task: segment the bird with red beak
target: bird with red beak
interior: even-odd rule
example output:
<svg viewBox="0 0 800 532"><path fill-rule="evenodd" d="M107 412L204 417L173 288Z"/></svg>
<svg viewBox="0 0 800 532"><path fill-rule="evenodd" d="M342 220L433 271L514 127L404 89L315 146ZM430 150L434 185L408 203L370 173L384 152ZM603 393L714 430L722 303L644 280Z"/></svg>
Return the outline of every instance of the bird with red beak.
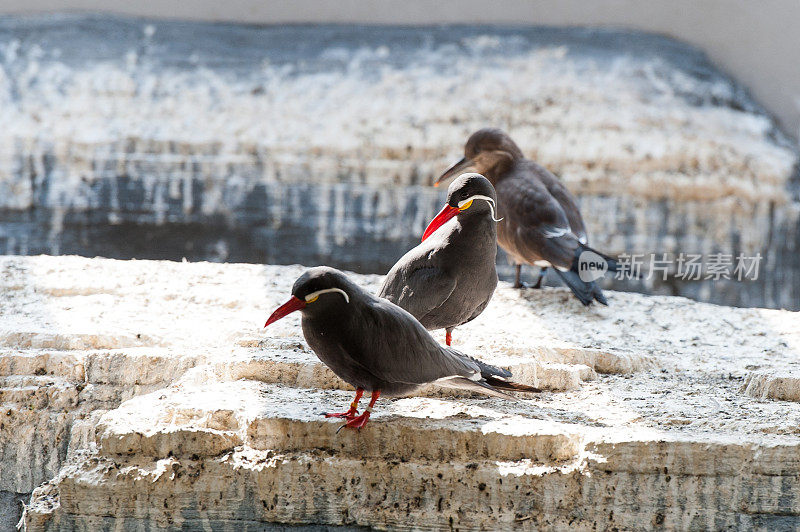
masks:
<svg viewBox="0 0 800 532"><path fill-rule="evenodd" d="M584 305L589 305L595 300L602 304L607 304L606 298L595 281L581 275L582 256L605 262L605 271L617 271L618 267L616 260L589 247L586 229L575 199L559 179L539 164L526 158L513 140L500 129L486 128L476 132L467 139L464 157L441 175L435 186L464 171L470 170L480 172L491 182L497 193L498 216L503 217L497 228L497 242L516 265L515 287L521 288L521 264L537 265L542 269L534 288L539 288L546 269L551 267Z"/></svg>
<svg viewBox="0 0 800 532"><path fill-rule="evenodd" d="M407 395L425 384L432 383L447 387L480 392L491 396L514 399L502 391L538 392L538 389L510 381L511 374L507 371L485 364L451 348L441 346L412 315L387 300L369 294L336 269L325 267L308 269L293 285L291 298L270 315L265 327L296 311L300 311L303 335L315 354L340 378L357 389L355 399L346 412L324 415L346 419L345 427L359 429L366 425L376 402L381 395L390 396ZM365 391L372 393L369 405L362 413L358 413L359 401Z"/></svg>
<svg viewBox="0 0 800 532"><path fill-rule="evenodd" d="M468 173L460 176L450 184L445 205L424 231L421 243L406 253L389 271L378 295L409 311L427 330L446 329L446 345L451 345L453 329L476 318L488 305L498 282L496 267L497 238L495 213L496 195L493 185L480 174Z"/></svg>

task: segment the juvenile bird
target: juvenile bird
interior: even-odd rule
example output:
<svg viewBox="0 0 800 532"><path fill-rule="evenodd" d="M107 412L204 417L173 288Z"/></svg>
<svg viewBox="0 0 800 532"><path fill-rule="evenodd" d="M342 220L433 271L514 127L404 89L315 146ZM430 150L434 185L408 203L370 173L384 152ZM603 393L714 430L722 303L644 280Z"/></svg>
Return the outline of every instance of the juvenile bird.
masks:
<svg viewBox="0 0 800 532"><path fill-rule="evenodd" d="M441 346L412 315L390 302L366 292L335 268L317 267L308 270L295 281L290 300L274 311L267 321L265 327L297 310L302 312L302 328L305 339L315 353L336 375L356 388L356 397L347 412L325 415L345 419L347 427L360 429L368 422L374 404L381 395L392 396L407 394L428 383L478 392L491 396L514 399L502 391L539 392L536 388L510 381L511 373L483 363L451 348ZM372 393L369 406L358 416L358 404L365 390Z"/></svg>
<svg viewBox="0 0 800 532"><path fill-rule="evenodd" d="M445 206L429 224L422 237L422 243L406 253L389 271L379 292L379 296L387 299L409 312L428 330L446 329L446 345L451 346L453 329L477 317L487 306L495 290L498 281L496 269L497 223L495 216L496 194L493 185L481 174L469 173L460 176L450 184Z"/></svg>
<svg viewBox="0 0 800 532"><path fill-rule="evenodd" d="M574 197L557 177L537 163L524 157L520 149L509 136L499 129L485 128L470 136L465 146L465 156L437 179L436 185L464 170L473 169L486 176L495 188L498 200L498 214L504 219L498 225L498 243L508 254L516 266L515 287L521 287L520 276L522 263L542 267L534 288L539 288L546 269L551 267L584 305L589 305L595 300L606 306L607 301L600 288L585 269L604 262L606 271L617 271L618 266L615 260L589 247L587 235L583 220ZM583 267L584 279L580 278Z"/></svg>

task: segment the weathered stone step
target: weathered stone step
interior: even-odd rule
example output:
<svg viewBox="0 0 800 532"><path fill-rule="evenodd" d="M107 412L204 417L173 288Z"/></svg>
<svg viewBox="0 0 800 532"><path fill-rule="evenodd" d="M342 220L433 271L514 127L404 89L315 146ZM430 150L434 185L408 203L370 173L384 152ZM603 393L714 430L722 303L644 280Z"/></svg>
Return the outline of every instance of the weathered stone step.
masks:
<svg viewBox="0 0 800 532"><path fill-rule="evenodd" d="M768 371L752 372L748 374L742 387L742 392L749 396L764 400L767 399L776 399L796 402L800 402L800 371L796 370L785 370L781 371Z"/></svg>
<svg viewBox="0 0 800 532"><path fill-rule="evenodd" d="M202 353L185 353L181 351L177 352L157 347L140 347L114 350L95 351L88 353L85 358L85 370L87 382L118 385L123 386L146 386L157 387L165 386L181 376L189 369L203 360Z"/></svg>
<svg viewBox="0 0 800 532"><path fill-rule="evenodd" d="M329 525L362 525L400 530L508 530L697 529L792 529L800 513L800 497L793 485L799 470L794 460L784 469L775 469L791 454L797 455L797 445L758 446L725 441L625 441L591 444L586 455L559 465L543 465L531 460L503 461L476 458L459 461L436 461L422 457L387 459L343 455L337 450L287 452L240 447L211 460L179 456L149 460L143 455L132 458L93 454L63 468L57 490L48 485L36 490L26 519L30 527L54 530L143 526L256 530L266 522ZM377 423L371 431L384 431L388 425ZM711 474L722 464L721 475Z"/></svg>
<svg viewBox="0 0 800 532"><path fill-rule="evenodd" d="M24 351L3 349L0 353L0 376L19 375L44 375L59 376L75 382L83 382L85 378L84 366L83 362L84 354L80 352L69 353L40 350L35 351L31 350Z"/></svg>
<svg viewBox="0 0 800 532"><path fill-rule="evenodd" d="M597 373L604 374L627 374L646 370L654 368L658 365L653 357L643 354L616 352L596 349L569 347L557 347L553 348L542 346L534 350L536 357L542 361L550 361L556 363L587 366Z"/></svg>
<svg viewBox="0 0 800 532"><path fill-rule="evenodd" d="M449 400L416 397L396 400L382 400L377 404L367 429L361 431L341 430L342 420L324 418L322 411L344 411L352 400L352 394L340 391L318 391L247 381L202 384L185 390L179 386L132 399L104 416L98 428L98 447L104 456L142 454L149 456L215 456L243 444L254 448L290 452L314 449L333 451L342 456L411 460L514 460L527 459L550 463L575 458L580 447L580 439L570 425L536 418L546 417L535 405L525 400L516 402L493 398Z"/></svg>
<svg viewBox="0 0 800 532"><path fill-rule="evenodd" d="M75 350L106 349L113 349L150 345L150 339L143 336L133 337L122 334L74 333L56 333L36 331L15 331L11 332L0 333L0 347L9 347L33 349L50 349L70 351Z"/></svg>
<svg viewBox="0 0 800 532"><path fill-rule="evenodd" d="M31 387L66 386L75 387L75 384L62 377L46 375L10 375L8 376L0 376L0 388Z"/></svg>
<svg viewBox="0 0 800 532"><path fill-rule="evenodd" d="M71 381L116 384L166 384L183 374L187 370L205 359L202 353L183 353L157 347L130 347L122 349L76 350L67 352L48 349L30 349L25 351L5 349L0 349L0 377L12 375L50 376L63 377Z"/></svg>
<svg viewBox="0 0 800 532"><path fill-rule="evenodd" d="M624 472L634 475L644 475L658 473L675 477L696 476L727 478L744 476L748 474L764 475L776 479L800 476L800 442L796 439L777 438L758 444L742 441L738 438L726 437L702 440L674 436L648 437L641 433L634 433L637 437L609 435L603 440L587 443L586 449L589 462L598 470ZM795 512L800 514L800 493L795 493L792 497ZM794 482L792 486L776 487L775 492L796 491Z"/></svg>
<svg viewBox="0 0 800 532"><path fill-rule="evenodd" d="M0 403L13 403L27 409L71 410L77 406L79 399L79 394L83 387L67 381L61 378L32 376L8 376L0 378Z"/></svg>

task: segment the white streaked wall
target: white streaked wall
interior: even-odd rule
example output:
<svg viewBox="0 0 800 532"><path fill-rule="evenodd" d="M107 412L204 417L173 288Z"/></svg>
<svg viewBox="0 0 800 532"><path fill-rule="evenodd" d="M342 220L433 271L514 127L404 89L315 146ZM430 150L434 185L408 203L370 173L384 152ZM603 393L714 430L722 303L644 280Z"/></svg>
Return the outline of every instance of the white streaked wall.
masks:
<svg viewBox="0 0 800 532"><path fill-rule="evenodd" d="M284 23L358 23L403 24L476 23L561 25L602 25L631 28L666 34L693 44L706 51L712 60L748 87L754 96L776 116L786 132L797 139L800 133L800 0L415 0L283 0L150 0L135 2L116 0L3 0L0 4L0 13L38 13L54 11L100 11L140 16L269 24Z"/></svg>

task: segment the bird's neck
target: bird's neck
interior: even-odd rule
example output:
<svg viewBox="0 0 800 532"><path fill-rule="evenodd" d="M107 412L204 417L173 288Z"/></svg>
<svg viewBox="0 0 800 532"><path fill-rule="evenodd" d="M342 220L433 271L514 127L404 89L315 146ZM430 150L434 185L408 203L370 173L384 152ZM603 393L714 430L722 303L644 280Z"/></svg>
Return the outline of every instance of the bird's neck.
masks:
<svg viewBox="0 0 800 532"><path fill-rule="evenodd" d="M350 301L346 302L344 299L327 303L325 307L312 308L308 311L303 313L302 319L303 323L311 323L318 331L324 331L333 332L341 328L342 324L349 319L354 309L357 305L356 298L351 291Z"/></svg>
<svg viewBox="0 0 800 532"><path fill-rule="evenodd" d="M476 230L488 230L491 232L496 231L496 222L492 219L490 210L486 210L485 212L473 213L468 216L459 217L458 222L462 229L468 232Z"/></svg>
<svg viewBox="0 0 800 532"><path fill-rule="evenodd" d="M490 253L492 248L496 249L497 225L491 218L488 212L484 214L474 214L459 221L459 226L457 230L460 234L461 238L457 239L462 243L467 243L474 249L483 249Z"/></svg>

